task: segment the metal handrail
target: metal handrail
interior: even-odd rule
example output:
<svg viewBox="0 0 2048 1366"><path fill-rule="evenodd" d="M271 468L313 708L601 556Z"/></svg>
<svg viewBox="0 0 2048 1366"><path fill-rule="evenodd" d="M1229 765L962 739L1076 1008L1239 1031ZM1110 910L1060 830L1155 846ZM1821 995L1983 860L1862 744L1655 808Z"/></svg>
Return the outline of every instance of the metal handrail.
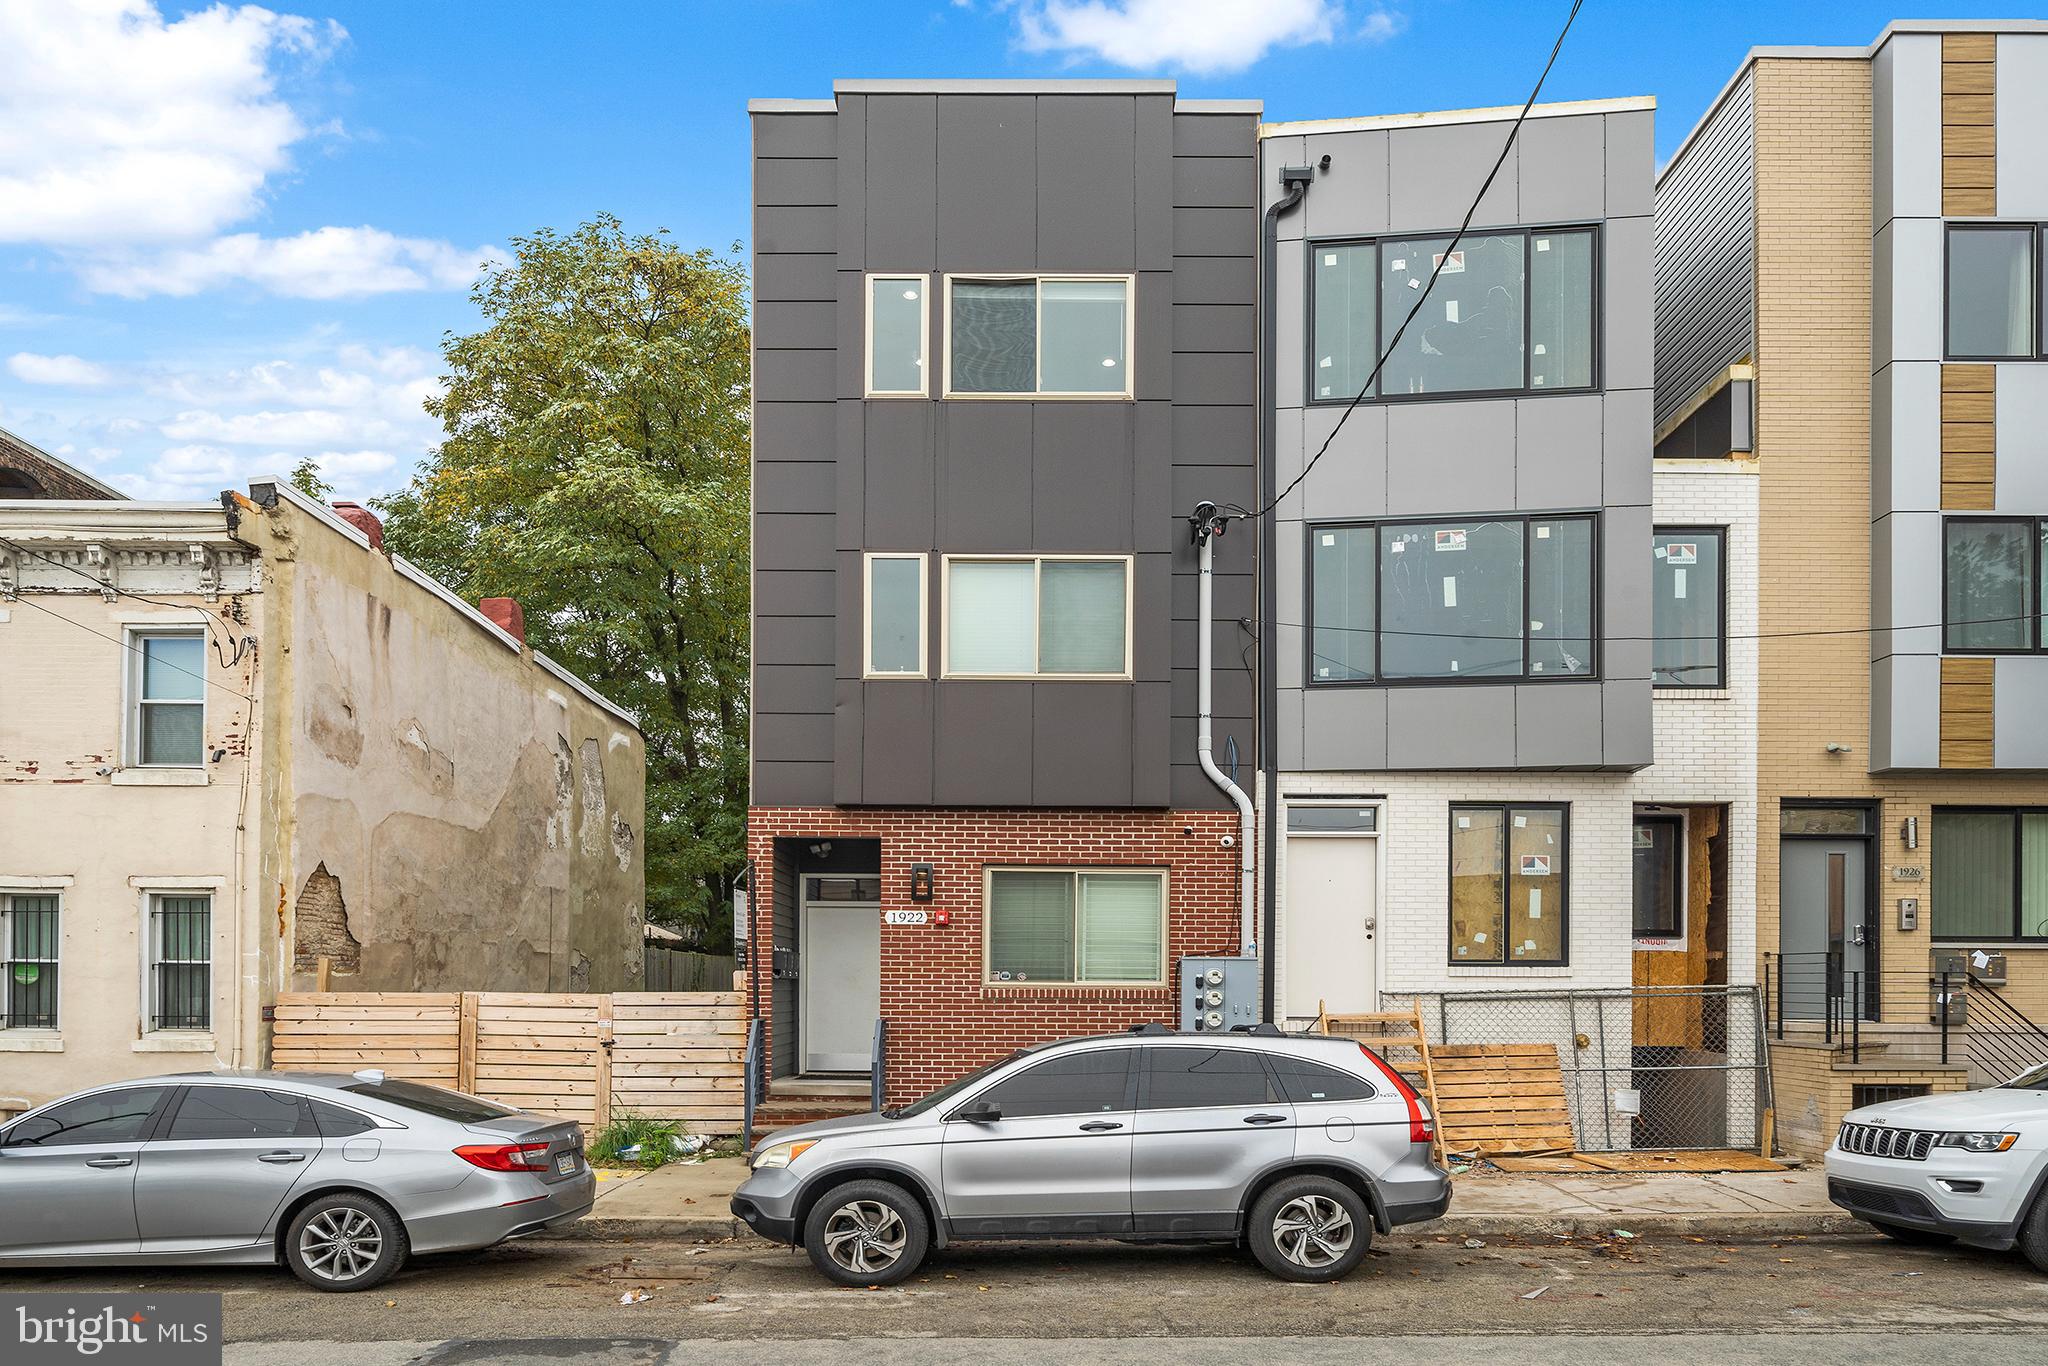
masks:
<svg viewBox="0 0 2048 1366"><path fill-rule="evenodd" d="M765 1055L764 1021L757 1016L749 1021L743 1064L743 1121L742 1150L750 1148L753 1141L755 1112L762 1096Z"/></svg>
<svg viewBox="0 0 2048 1366"><path fill-rule="evenodd" d="M884 1107L886 1070L887 1018L876 1018L871 1057L871 1109L878 1114Z"/></svg>

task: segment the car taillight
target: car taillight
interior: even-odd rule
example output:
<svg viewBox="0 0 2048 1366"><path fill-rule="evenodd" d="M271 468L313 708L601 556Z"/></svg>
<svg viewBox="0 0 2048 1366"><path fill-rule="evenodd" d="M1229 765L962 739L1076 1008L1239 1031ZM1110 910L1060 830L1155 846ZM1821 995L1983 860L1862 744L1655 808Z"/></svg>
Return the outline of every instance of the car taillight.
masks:
<svg viewBox="0 0 2048 1366"><path fill-rule="evenodd" d="M1410 1126L1410 1143L1431 1144L1435 1137L1433 1119L1425 1114L1419 1095L1403 1076L1362 1042L1359 1049L1382 1074L1403 1098L1407 1107Z"/></svg>
<svg viewBox="0 0 2048 1366"><path fill-rule="evenodd" d="M544 1141L539 1143L465 1146L454 1149L454 1154L472 1165L485 1170L504 1172L544 1172L548 1170L546 1154L550 1145Z"/></svg>

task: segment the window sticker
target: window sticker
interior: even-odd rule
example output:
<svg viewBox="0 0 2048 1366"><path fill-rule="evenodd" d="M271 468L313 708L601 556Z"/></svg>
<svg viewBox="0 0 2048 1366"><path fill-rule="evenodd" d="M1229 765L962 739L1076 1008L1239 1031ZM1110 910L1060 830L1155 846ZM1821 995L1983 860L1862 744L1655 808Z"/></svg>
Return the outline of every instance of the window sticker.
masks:
<svg viewBox="0 0 2048 1366"><path fill-rule="evenodd" d="M1466 266L1464 250L1449 253L1448 260L1444 253L1433 253L1431 259L1433 268L1440 268L1440 273L1447 275L1465 272Z"/></svg>
<svg viewBox="0 0 2048 1366"><path fill-rule="evenodd" d="M1678 568L1673 571L1673 599L1685 599L1687 595L1687 571L1683 568Z"/></svg>
<svg viewBox="0 0 2048 1366"><path fill-rule="evenodd" d="M1552 860L1549 854L1525 854L1520 857L1519 871L1521 876L1540 877L1549 877L1552 871Z"/></svg>
<svg viewBox="0 0 2048 1366"><path fill-rule="evenodd" d="M1458 604L1457 599L1456 580L1455 576L1447 575L1443 580L1443 604L1446 609L1455 609Z"/></svg>
<svg viewBox="0 0 2048 1366"><path fill-rule="evenodd" d="M1336 540L1334 533L1323 533L1320 537L1320 544L1324 547L1334 547Z"/></svg>
<svg viewBox="0 0 2048 1366"><path fill-rule="evenodd" d="M1548 252L1550 249L1550 240L1546 238L1538 238L1535 242L1535 250L1538 252Z"/></svg>
<svg viewBox="0 0 2048 1366"><path fill-rule="evenodd" d="M1397 273L1405 271L1409 267L1406 258L1392 260L1389 264L1389 273Z"/></svg>
<svg viewBox="0 0 2048 1366"><path fill-rule="evenodd" d="M1541 919L1543 914L1542 901L1542 891L1540 887L1530 888L1528 904L1528 918L1533 919Z"/></svg>
<svg viewBox="0 0 2048 1366"><path fill-rule="evenodd" d="M1696 565L1698 558L1698 543L1671 543L1665 549L1667 563L1674 565Z"/></svg>
<svg viewBox="0 0 2048 1366"><path fill-rule="evenodd" d="M1475 932L1472 936L1473 943L1483 944L1488 941L1488 934L1484 932Z"/></svg>
<svg viewBox="0 0 2048 1366"><path fill-rule="evenodd" d="M1439 529L1434 534L1435 550L1439 552L1461 552L1467 549L1467 532L1463 529Z"/></svg>
<svg viewBox="0 0 2048 1366"><path fill-rule="evenodd" d="M1335 267L1338 263L1338 256L1334 253L1326 253L1324 257L1324 265L1327 267Z"/></svg>
<svg viewBox="0 0 2048 1366"><path fill-rule="evenodd" d="M1517 815L1513 818L1513 822L1516 828L1526 828L1528 818L1524 815Z"/></svg>
<svg viewBox="0 0 2048 1366"><path fill-rule="evenodd" d="M1445 302L1446 321L1453 324L1461 322L1459 300L1448 298Z"/></svg>
<svg viewBox="0 0 2048 1366"><path fill-rule="evenodd" d="M1547 525L1538 525L1535 529L1535 534L1537 539L1549 539L1551 532L1551 527Z"/></svg>

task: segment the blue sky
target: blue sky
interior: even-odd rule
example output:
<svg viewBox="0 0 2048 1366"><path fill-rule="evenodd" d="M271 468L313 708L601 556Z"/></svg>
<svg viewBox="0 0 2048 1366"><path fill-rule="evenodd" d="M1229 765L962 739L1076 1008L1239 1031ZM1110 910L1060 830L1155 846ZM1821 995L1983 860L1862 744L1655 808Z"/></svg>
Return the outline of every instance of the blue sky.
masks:
<svg viewBox="0 0 2048 1366"><path fill-rule="evenodd" d="M1272 120L1518 103L1525 95L1567 7L1563 0L774 0L743 4L674 0L572 4L526 0L274 0L275 10L157 0L0 0L0 424L140 496L201 496L313 455L345 495L370 496L400 484L436 437L419 401L435 388L441 337L476 325L467 283L515 235L612 211L636 231L667 227L680 243L724 249L748 236L747 98L828 96L834 76L1175 76L1190 97L1261 97ZM1667 156L1753 44L1870 42L1894 12L1845 0L1741 10L1697 0L1588 0L1544 95L1550 100L1657 95L1659 157ZM1912 17L1970 14L1967 7L1915 3Z"/></svg>

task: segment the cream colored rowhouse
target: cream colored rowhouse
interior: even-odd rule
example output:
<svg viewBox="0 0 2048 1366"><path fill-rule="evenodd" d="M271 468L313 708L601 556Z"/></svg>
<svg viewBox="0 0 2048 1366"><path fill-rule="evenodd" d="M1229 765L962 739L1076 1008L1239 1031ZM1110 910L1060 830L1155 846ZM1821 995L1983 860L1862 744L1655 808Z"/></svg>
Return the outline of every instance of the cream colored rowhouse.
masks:
<svg viewBox="0 0 2048 1366"><path fill-rule="evenodd" d="M357 509L349 522L277 480L211 503L0 501L0 1108L123 1077L264 1062L267 1008L280 990L311 988L324 958L333 990L603 990L637 986L642 952L644 745L634 718L403 559L373 546L374 519Z"/></svg>

